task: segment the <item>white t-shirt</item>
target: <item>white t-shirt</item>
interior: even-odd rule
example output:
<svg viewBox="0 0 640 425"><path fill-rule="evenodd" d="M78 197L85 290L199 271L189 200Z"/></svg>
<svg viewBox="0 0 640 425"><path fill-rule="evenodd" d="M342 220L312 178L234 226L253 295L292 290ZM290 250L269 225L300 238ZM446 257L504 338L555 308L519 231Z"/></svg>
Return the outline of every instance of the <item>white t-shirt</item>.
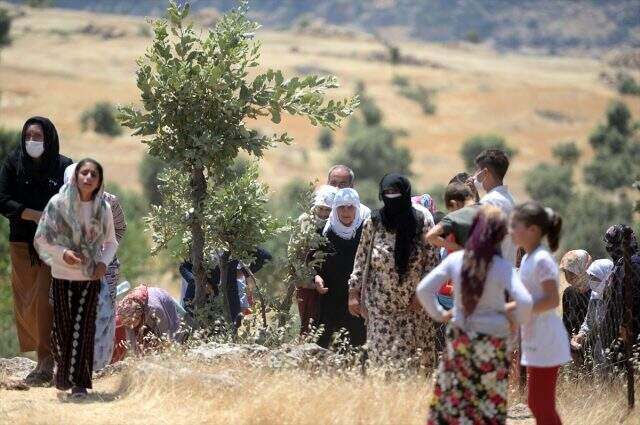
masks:
<svg viewBox="0 0 640 425"><path fill-rule="evenodd" d="M504 213L508 219L515 206L515 201L507 186L502 185L496 187L480 199L480 204L487 205L491 205L500 208ZM501 245L502 257L509 261L515 266L516 263L517 249L510 236L506 236Z"/></svg>
<svg viewBox="0 0 640 425"><path fill-rule="evenodd" d="M449 279L453 280L454 292L454 301L452 323L457 327L467 332L474 332L501 337L507 337L510 332L510 325L505 312L505 291L507 291L516 302L515 317L518 323L524 323L530 316L532 305L532 298L521 282L511 263L496 255L490 264L482 293L473 313L466 317L462 303L462 279L461 274L465 251L461 250L451 254L439 265L426 276L417 287L417 297L430 316L441 322L445 309L439 304L437 295L443 283Z"/></svg>
<svg viewBox="0 0 640 425"><path fill-rule="evenodd" d="M533 313L530 319L521 326L522 350L521 364L525 366L542 367L552 367L561 365L571 361L569 337L560 317L555 310L549 310L542 313ZM545 247L541 246L531 253L524 256L519 273L522 282L531 295L534 303L542 298L544 292L542 283L551 279L559 285L559 269L553 257Z"/></svg>

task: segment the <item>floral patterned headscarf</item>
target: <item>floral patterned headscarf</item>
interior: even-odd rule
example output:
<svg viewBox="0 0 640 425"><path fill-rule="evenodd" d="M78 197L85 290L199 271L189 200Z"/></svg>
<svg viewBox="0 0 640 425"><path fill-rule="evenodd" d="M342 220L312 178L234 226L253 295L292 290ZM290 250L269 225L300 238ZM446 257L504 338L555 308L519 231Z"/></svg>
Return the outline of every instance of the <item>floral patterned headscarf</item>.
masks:
<svg viewBox="0 0 640 425"><path fill-rule="evenodd" d="M631 250L630 254L633 255L638 252L638 242L635 234L629 226L623 224L619 224L610 227L606 232L603 239L605 243L605 248L615 264L616 264L623 258L623 242L625 234L629 235L630 250Z"/></svg>
<svg viewBox="0 0 640 425"><path fill-rule="evenodd" d="M412 197L412 202L416 204L418 204L424 207L429 210L434 215L437 211L437 206L435 201L430 195L425 193L425 194L417 196Z"/></svg>
<svg viewBox="0 0 640 425"><path fill-rule="evenodd" d="M94 275L100 253L101 254L107 231L107 216L108 208L103 196L104 188L104 178L91 202L91 216L88 224L82 219L81 202L76 176L74 171L69 177L69 181L65 183L58 193L48 203L44 210L36 232L34 245L43 262L50 266L54 263L52 257L38 245L37 240L42 237L50 244L64 247L82 254L87 260L81 266L84 275L88 278Z"/></svg>

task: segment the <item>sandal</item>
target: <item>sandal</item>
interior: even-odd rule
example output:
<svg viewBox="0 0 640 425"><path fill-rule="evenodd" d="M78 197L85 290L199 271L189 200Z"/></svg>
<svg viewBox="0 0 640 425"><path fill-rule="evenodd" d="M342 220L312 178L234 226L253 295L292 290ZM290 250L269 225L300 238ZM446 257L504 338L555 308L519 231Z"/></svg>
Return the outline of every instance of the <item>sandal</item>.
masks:
<svg viewBox="0 0 640 425"><path fill-rule="evenodd" d="M27 375L27 376L24 380L25 384L32 387L45 386L50 385L53 379L53 373L49 371L46 371L35 369Z"/></svg>
<svg viewBox="0 0 640 425"><path fill-rule="evenodd" d="M78 401L81 401L86 399L88 395L87 389L85 388L77 387L73 387L71 393L71 398Z"/></svg>

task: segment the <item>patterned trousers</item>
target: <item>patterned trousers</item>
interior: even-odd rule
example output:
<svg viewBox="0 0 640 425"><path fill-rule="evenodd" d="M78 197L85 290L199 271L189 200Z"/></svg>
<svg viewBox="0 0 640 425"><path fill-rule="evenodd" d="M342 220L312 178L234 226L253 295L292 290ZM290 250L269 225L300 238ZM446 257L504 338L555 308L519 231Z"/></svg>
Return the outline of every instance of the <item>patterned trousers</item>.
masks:
<svg viewBox="0 0 640 425"><path fill-rule="evenodd" d="M53 340L54 355L57 366L55 381L56 387L61 390L66 390L72 387L92 388L92 379L96 312L98 295L100 288L100 281L73 281L59 280L54 278L52 283L54 307Z"/></svg>

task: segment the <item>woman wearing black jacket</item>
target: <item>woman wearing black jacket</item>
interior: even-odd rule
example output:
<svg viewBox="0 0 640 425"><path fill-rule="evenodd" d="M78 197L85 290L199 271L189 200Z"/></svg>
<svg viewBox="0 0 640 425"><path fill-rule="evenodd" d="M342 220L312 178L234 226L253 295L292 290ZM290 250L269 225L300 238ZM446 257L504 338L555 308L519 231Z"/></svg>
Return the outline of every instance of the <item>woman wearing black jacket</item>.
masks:
<svg viewBox="0 0 640 425"><path fill-rule="evenodd" d="M366 330L364 320L349 313L348 306L348 300L349 290L348 283L354 266L354 262L362 231L363 220L360 213L361 206L358 193L354 189L347 188L337 191L331 213L323 232L329 242L323 249L327 254L324 262L317 272L314 281L317 290L320 294L316 325L323 326L324 330L318 341L319 346L327 348L331 345L333 335L342 330L347 331L350 346L362 346L366 341Z"/></svg>
<svg viewBox="0 0 640 425"><path fill-rule="evenodd" d="M21 352L36 351L38 363L36 368L27 377L27 383L33 385L45 384L52 380L53 360L50 340L52 321L52 309L48 300L51 273L50 268L40 261L33 244L34 235L43 210L51 197L58 192L63 183L64 169L73 162L68 158L59 154L59 138L55 127L49 119L41 117L32 117L24 124L20 144L6 159L0 172L0 213L10 220L10 235L9 235L15 320Z"/></svg>

